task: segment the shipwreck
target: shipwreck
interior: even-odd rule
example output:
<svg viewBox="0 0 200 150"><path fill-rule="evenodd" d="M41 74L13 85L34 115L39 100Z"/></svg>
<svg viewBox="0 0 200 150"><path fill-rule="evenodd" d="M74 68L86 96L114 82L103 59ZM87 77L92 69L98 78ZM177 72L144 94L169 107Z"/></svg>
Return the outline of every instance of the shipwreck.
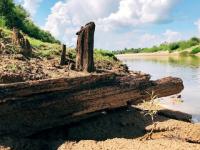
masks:
<svg viewBox="0 0 200 150"><path fill-rule="evenodd" d="M94 37L95 25L92 21L80 29L77 33L78 38L76 52L77 52L76 59L76 63L75 67L77 71L87 72L86 74L79 77L71 77L30 81L4 84L0 84L0 136L5 136L10 135L18 137L19 136L29 136L40 131L71 123L76 122L94 115L98 112L109 109L113 109L126 106L132 104L132 105L137 104L149 99L149 93L153 92L159 97L163 97L179 93L183 90L184 87L181 79L173 77L168 77L154 81L150 80L150 75L136 72L131 72L122 74L112 71L100 70L102 71L95 70L93 58ZM65 64L65 59L64 54L66 50L64 50L61 59L61 64Z"/></svg>

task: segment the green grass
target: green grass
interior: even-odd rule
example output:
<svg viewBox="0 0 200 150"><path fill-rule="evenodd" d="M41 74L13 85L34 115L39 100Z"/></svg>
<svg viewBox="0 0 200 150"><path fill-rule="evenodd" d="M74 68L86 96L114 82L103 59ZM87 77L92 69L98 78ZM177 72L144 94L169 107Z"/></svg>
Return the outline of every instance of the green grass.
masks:
<svg viewBox="0 0 200 150"><path fill-rule="evenodd" d="M10 37L10 39L12 35L12 31L8 30L10 29L4 28L0 28L2 30L5 37Z"/></svg>
<svg viewBox="0 0 200 150"><path fill-rule="evenodd" d="M45 43L41 41L33 38L28 37L28 39L30 43L33 47L39 47Z"/></svg>
<svg viewBox="0 0 200 150"><path fill-rule="evenodd" d="M34 51L33 52L33 56L36 56L44 58L45 57L52 57L60 55L61 51L61 47L60 44L52 43L43 42L37 39L32 38L27 35L26 36L26 37L29 41L31 45L32 46ZM12 31L6 28L1 28L3 32L4 38L11 38L12 36ZM20 52L17 51L15 52L15 48L17 50L17 48L13 47L13 48L9 50L14 52L11 53L18 53Z"/></svg>

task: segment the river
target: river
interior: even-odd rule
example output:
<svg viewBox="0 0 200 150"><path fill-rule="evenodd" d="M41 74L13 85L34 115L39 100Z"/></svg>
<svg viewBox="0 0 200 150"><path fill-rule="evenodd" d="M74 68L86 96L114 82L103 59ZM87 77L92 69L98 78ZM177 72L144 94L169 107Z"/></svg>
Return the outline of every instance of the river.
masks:
<svg viewBox="0 0 200 150"><path fill-rule="evenodd" d="M168 76L180 77L183 81L184 85L184 89L181 94L181 99L184 101L181 103L176 103L172 102L169 98L165 98L161 101L161 105L162 105L167 108L184 112L188 113L193 115L193 121L196 122L200 122L200 59L199 57L191 56L183 57L176 55L178 56L137 56L132 55L128 56L119 56L118 58L128 65L129 69L132 70L136 71L140 71L151 74L152 78L153 79L157 79Z"/></svg>

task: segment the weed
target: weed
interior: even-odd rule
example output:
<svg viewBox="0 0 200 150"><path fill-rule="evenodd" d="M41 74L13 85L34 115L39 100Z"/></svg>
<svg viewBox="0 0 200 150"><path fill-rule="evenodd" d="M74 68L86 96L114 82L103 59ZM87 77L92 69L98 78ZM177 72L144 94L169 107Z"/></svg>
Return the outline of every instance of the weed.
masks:
<svg viewBox="0 0 200 150"><path fill-rule="evenodd" d="M146 136L141 139L141 140L146 139L146 140L151 139L153 138L151 138L155 128L156 128L155 116L157 115L158 109L155 109L155 107L157 104L157 100L158 98L154 91L150 92L152 93L147 92L147 93L150 97L150 100L146 101L148 102L144 101L144 104L145 102L147 106L148 104L148 109L144 112L144 116L150 116L152 124L153 124L153 128L152 129Z"/></svg>

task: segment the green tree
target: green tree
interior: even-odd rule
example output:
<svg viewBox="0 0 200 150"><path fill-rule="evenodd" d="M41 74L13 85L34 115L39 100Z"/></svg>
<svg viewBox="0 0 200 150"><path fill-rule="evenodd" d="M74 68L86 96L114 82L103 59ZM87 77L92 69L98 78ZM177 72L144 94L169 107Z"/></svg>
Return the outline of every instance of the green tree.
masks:
<svg viewBox="0 0 200 150"><path fill-rule="evenodd" d="M14 20L13 15L13 11L15 6L12 0L1 0L0 3L1 17L5 17L4 18L6 22L6 26L7 25L10 27L13 23L14 22L13 18Z"/></svg>
<svg viewBox="0 0 200 150"><path fill-rule="evenodd" d="M15 27L21 30L26 34L27 34L32 37L40 40L44 42L59 43L59 41L54 38L50 33L43 30L42 30L33 23L29 18L30 15L27 12L22 6L14 4L13 0L0 0L0 9L1 17L0 17L2 24L4 23L7 27L11 29L14 27Z"/></svg>

